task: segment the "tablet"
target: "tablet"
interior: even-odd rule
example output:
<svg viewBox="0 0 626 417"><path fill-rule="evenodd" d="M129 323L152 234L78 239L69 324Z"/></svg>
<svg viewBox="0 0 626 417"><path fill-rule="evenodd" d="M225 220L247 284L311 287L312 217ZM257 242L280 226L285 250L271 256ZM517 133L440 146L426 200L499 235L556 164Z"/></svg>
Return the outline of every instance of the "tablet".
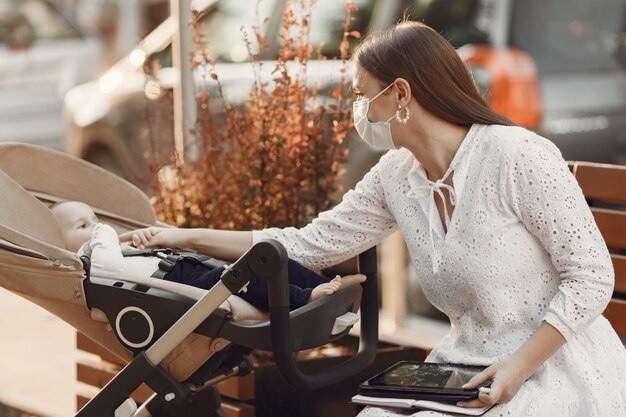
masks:
<svg viewBox="0 0 626 417"><path fill-rule="evenodd" d="M394 365L360 385L360 391L361 395L406 398L427 399L449 401L456 401L478 397L478 389L466 390L461 387L471 379L471 378L485 369L486 367L457 364L443 364L424 362L403 361ZM492 381L488 381L480 386L488 387Z"/></svg>

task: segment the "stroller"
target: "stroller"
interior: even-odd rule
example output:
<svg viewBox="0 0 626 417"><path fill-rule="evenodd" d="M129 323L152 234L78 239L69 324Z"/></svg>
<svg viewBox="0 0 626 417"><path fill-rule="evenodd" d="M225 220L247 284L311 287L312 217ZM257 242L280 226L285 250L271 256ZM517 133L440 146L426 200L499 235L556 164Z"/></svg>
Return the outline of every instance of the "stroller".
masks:
<svg viewBox="0 0 626 417"><path fill-rule="evenodd" d="M88 403L77 413L76 417L224 416L215 384L233 375L245 375L251 367L246 355L253 349L272 351L278 368L287 381L301 388L312 389L330 385L366 369L374 361L378 340L378 298L375 248L371 248L352 260L339 266L333 273L363 273L368 277L364 284L349 287L290 312L285 248L275 240L260 241L226 270L219 283L208 291L155 278L107 273L90 274L89 260L65 250L61 229L47 206L58 201L79 199L93 207L100 220L120 232L158 224L149 199L133 185L93 165L60 152L22 144L0 143L0 286L37 304L59 317L127 363L125 367ZM359 318L360 307L360 351L334 368L314 374L303 374L294 362L293 352L323 345L345 336ZM269 314L259 311L235 295L254 275L269 279ZM129 395L144 382L156 393L138 408Z"/></svg>

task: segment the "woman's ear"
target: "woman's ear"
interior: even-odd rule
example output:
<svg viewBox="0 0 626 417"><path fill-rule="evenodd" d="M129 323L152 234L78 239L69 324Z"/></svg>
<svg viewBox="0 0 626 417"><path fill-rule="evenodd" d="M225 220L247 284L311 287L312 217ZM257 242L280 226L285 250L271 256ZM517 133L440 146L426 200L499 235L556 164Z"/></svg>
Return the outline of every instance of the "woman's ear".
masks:
<svg viewBox="0 0 626 417"><path fill-rule="evenodd" d="M409 83L405 79L401 78L397 78L394 82L394 93L396 97L398 104L404 107L408 104L411 98L411 91Z"/></svg>

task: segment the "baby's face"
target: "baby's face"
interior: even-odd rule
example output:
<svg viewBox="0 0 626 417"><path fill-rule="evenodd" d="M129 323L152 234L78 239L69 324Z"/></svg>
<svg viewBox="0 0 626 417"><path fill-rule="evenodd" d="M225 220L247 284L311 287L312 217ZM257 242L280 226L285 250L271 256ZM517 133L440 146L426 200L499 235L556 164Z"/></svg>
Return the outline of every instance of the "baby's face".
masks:
<svg viewBox="0 0 626 417"><path fill-rule="evenodd" d="M70 251L77 252L84 243L91 239L92 235L93 227L98 223L98 219L90 206L80 202L65 202L52 208L52 212L56 217L61 227L64 237L66 249Z"/></svg>

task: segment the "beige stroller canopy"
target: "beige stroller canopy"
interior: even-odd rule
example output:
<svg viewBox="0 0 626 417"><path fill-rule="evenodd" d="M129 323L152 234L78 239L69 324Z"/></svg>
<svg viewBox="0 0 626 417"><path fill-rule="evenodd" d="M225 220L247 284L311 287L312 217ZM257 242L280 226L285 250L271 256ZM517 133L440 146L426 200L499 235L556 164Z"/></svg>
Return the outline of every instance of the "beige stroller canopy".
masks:
<svg viewBox="0 0 626 417"><path fill-rule="evenodd" d="M46 205L60 201L82 201L93 207L100 220L111 225L119 232L155 224L156 218L147 196L131 184L89 163L59 152L22 144L0 144L0 192L3 197L0 201L0 286L17 294L46 309L124 360L129 361L133 355L120 344L110 329L110 325L87 308L83 285L84 273L82 263L76 254L65 250L60 226ZM211 352L204 348L195 364L190 365L188 348L184 360L169 369L182 380L203 363ZM199 300L206 291L194 288L187 288L163 282L167 288ZM246 318L259 314L258 319L266 317L239 298L233 300L243 307ZM208 347L211 341L196 342L194 336L184 344L194 343ZM178 351L169 360L183 353Z"/></svg>
<svg viewBox="0 0 626 417"><path fill-rule="evenodd" d="M44 203L52 203L64 200L80 200L111 212L118 212L114 200L98 201L107 193L90 191L95 189L110 190L113 196L120 189L120 201L125 198L132 202L120 212L130 219L135 219L137 225L153 223L155 219L148 201L141 193L105 172L66 155L26 145L0 144L0 187L2 198L0 202L0 285L48 310L98 342L122 358L128 360L131 354L118 344L113 334L106 330L106 324L92 320L85 303L82 284L83 274L82 263L75 254L65 250L61 230L55 218ZM91 188L94 184L99 188Z"/></svg>

